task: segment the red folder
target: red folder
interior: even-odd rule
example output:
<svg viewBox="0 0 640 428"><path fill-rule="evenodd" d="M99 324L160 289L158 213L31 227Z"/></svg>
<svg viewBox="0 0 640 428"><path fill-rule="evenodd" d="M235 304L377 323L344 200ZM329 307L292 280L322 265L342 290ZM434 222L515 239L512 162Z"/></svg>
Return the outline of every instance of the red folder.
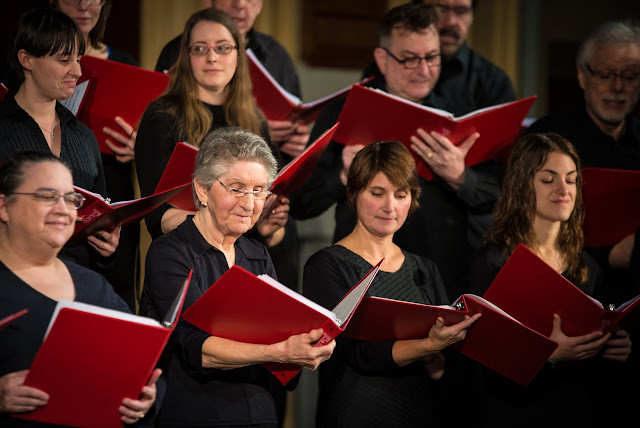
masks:
<svg viewBox="0 0 640 428"><path fill-rule="evenodd" d="M148 104L160 95L168 87L169 81L168 75L109 60L105 60L91 56L86 55L81 58L82 73L91 75L92 79L84 98L82 106L77 115L78 119L93 131L100 145L101 153L114 154L103 141L108 138L102 131L103 127L108 126L114 129L119 128L114 122L115 116L120 116L132 126L136 126Z"/></svg>
<svg viewBox="0 0 640 428"><path fill-rule="evenodd" d="M428 132L437 131L450 139L456 146L475 131L481 135L466 155L465 162L470 167L495 158L505 147L512 143L519 132L523 121L537 97L531 96L523 99L478 110L455 119L449 112L427 107L390 94L383 91L354 85L348 96L339 118L341 125L334 137L335 141L348 145L363 144L384 140L398 140L410 149L410 137L416 134L416 129L421 128ZM433 172L421 158L414 154L419 175L430 181L433 177Z"/></svg>
<svg viewBox="0 0 640 428"><path fill-rule="evenodd" d="M76 302L60 301L55 311L47 334L30 368L24 383L48 393L50 397L47 405L32 412L12 415L19 418L54 424L84 427L122 427L121 416L118 409L125 397L136 399L152 373L179 317L191 277L190 273L163 323L151 319Z"/></svg>
<svg viewBox="0 0 640 428"><path fill-rule="evenodd" d="M583 194L585 209L585 219L583 225L586 247L594 247L613 246L630 234L633 234L640 225L640 171L591 168L583 168L584 185Z"/></svg>
<svg viewBox="0 0 640 428"><path fill-rule="evenodd" d="M178 142L175 147L156 188L154 193L158 193L177 186L186 185L184 189L167 202L177 208L188 211L196 211L193 198L192 181L192 177L195 166L195 160L199 149L187 143L182 142Z"/></svg>
<svg viewBox="0 0 640 428"><path fill-rule="evenodd" d="M16 319L20 317L28 312L28 309L25 308L15 313L0 319L0 331L4 330L4 329Z"/></svg>
<svg viewBox="0 0 640 428"><path fill-rule="evenodd" d="M8 93L9 91L7 87L2 83L0 83L0 103L2 103L4 99L4 98Z"/></svg>
<svg viewBox="0 0 640 428"><path fill-rule="evenodd" d="M111 230L117 224L121 222L124 226L139 221L148 214L183 190L186 185L182 185L168 190L135 200L112 203L107 202L99 195L75 186L75 190L83 194L85 198L85 203L78 213L78 218L72 238L72 241L79 241L84 239L98 230Z"/></svg>
<svg viewBox="0 0 640 428"><path fill-rule="evenodd" d="M452 346L455 349L478 362L522 385L527 385L542 367L558 345L554 342L514 319L484 299L474 295L464 294L450 307L425 305L414 303L374 297L368 297L363 300L343 336L368 341L378 341L420 339L428 337L429 331L438 317L442 317L447 325L453 325L463 320L466 314L470 316L480 312L483 316L470 327L464 340Z"/></svg>
<svg viewBox="0 0 640 428"><path fill-rule="evenodd" d="M281 120L296 121L306 124L313 122L317 117L323 108L330 102L335 99L346 96L352 86L349 86L327 96L312 102L304 103L297 97L287 91L273 78L256 57L250 49L246 51L248 59L249 71L253 87L253 94L257 104L265 115L270 120ZM362 84L372 80L370 77L358 82Z"/></svg>
<svg viewBox="0 0 640 428"><path fill-rule="evenodd" d="M324 330L322 338L314 346L326 345L343 331L381 266L382 260L349 291L332 311L325 309L266 275L256 276L237 266L233 266L224 274L192 305L183 313L183 319L212 335L246 343L269 344L283 341L293 335L304 333L320 327ZM269 363L264 365L285 385L301 371L301 366L291 364Z"/></svg>
<svg viewBox="0 0 640 428"><path fill-rule="evenodd" d="M640 300L639 295L617 310L604 309L602 304L583 292L540 258L523 245L519 244L484 295L485 299L489 300L528 326L546 336L550 335L552 330L553 314L558 314L561 319L561 329L566 336L578 336L597 331L607 332L614 328L622 319L637 311Z"/></svg>

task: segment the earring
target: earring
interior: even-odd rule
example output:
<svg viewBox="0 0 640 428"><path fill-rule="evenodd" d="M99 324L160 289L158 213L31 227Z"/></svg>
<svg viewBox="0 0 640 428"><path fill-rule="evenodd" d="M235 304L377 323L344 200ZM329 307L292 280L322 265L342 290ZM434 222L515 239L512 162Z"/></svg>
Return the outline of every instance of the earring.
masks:
<svg viewBox="0 0 640 428"><path fill-rule="evenodd" d="M201 206L203 207L207 207L208 205L209 204L205 201L206 202L200 201L199 201Z"/></svg>

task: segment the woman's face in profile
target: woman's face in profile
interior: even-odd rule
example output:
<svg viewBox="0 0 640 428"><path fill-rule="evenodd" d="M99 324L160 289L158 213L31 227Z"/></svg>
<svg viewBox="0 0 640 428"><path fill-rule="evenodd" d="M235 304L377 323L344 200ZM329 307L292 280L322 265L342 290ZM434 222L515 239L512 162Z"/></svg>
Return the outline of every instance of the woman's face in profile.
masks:
<svg viewBox="0 0 640 428"><path fill-rule="evenodd" d="M383 172L378 172L373 178L367 187L358 195L357 202L357 208L358 222L367 230L372 234L378 236L384 236L393 235L404 223L407 217L411 204L412 195L409 189L402 189L393 184Z"/></svg>
<svg viewBox="0 0 640 428"><path fill-rule="evenodd" d="M26 243L33 243L34 248L44 243L52 249L60 249L66 243L73 233L77 216L77 210L66 203L61 197L52 205L42 203L35 195L12 195L9 203L6 198L0 209L0 214L11 234ZM30 193L46 191L53 191L59 195L63 195L74 192L72 177L68 169L57 162L41 162L27 168L25 172L25 180L14 192L19 193Z"/></svg>
<svg viewBox="0 0 640 428"><path fill-rule="evenodd" d="M224 25L215 22L201 21L195 25L191 33L189 46L192 47L195 45L200 46L200 50L207 51L205 54L201 55L194 54L190 47L190 62L193 75L199 87L207 91L219 94L224 92L236 71L238 50L235 48L227 53L216 53L217 47L230 45L237 46L231 33Z"/></svg>
<svg viewBox="0 0 640 428"><path fill-rule="evenodd" d="M540 170L534 175L534 187L536 195L536 218L542 220L553 222L560 222L568 220L574 208L577 191L577 184L578 172L575 164L569 156L563 153L557 152L551 152L548 157L547 160Z"/></svg>
<svg viewBox="0 0 640 428"><path fill-rule="evenodd" d="M40 97L55 100L61 100L69 98L73 93L78 80L81 75L80 58L76 47L70 55L65 55L58 53L38 58L34 57L27 53L21 61L24 67L29 70ZM20 50L19 56L25 51Z"/></svg>

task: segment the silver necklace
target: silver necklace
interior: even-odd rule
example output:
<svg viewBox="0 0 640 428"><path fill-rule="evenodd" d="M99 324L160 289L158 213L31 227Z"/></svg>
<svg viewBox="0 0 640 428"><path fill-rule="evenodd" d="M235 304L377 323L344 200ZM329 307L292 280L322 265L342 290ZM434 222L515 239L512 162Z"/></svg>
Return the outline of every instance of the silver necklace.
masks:
<svg viewBox="0 0 640 428"><path fill-rule="evenodd" d="M50 135L50 139L53 140L55 135L54 132L57 125L58 120L56 114L53 125L51 130L48 130L38 123L38 126L43 130L49 133Z"/></svg>

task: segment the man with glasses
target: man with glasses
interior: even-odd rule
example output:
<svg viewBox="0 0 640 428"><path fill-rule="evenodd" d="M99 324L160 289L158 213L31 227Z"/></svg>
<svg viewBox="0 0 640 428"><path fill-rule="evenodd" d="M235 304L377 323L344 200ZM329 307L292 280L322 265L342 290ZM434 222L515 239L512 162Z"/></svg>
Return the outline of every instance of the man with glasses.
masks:
<svg viewBox="0 0 640 428"><path fill-rule="evenodd" d="M432 181L421 179L420 207L394 236L394 241L403 249L429 258L437 264L451 298L457 297L466 285L466 276L470 255L467 233L469 211L489 213L500 186L492 165L485 164L470 168L464 166L464 156L475 140L475 135L459 146L455 146L447 139L439 136L434 148L429 135L432 153L422 155L438 176ZM440 46L437 28L438 17L435 8L430 5L409 3L393 8L381 20L379 46L373 50L374 58L382 74L370 84L374 87L419 104L442 108L441 100L432 93L440 72ZM299 220L314 217L336 204L336 226L332 242L338 241L354 229L356 218L346 200L346 176L354 154L363 146L345 146L331 141L312 176L292 198L290 214ZM336 100L321 113L314 127L311 140L313 140L337 121L345 100Z"/></svg>
<svg viewBox="0 0 640 428"><path fill-rule="evenodd" d="M459 116L469 113L478 109L515 100L515 94L512 83L504 71L469 48L466 39L474 18L473 14L479 0L411 0L415 4L425 3L434 5L438 13L438 29L442 62L438 81L432 92L441 99L441 108ZM380 72L375 62L364 71L364 76L377 76Z"/></svg>
<svg viewBox="0 0 640 428"><path fill-rule="evenodd" d="M628 21L605 22L595 29L580 46L576 62L578 82L583 90L585 103L583 107L540 119L529 128L529 132L555 132L569 139L575 146L585 167L640 170L640 120L630 115L640 96L640 27ZM594 248L587 249L598 261L605 271L605 284L597 298L605 304L612 303L618 305L640 293L640 237L636 231L612 247ZM636 403L637 385L640 380L640 361L636 351L632 353L628 361L621 364L611 364L599 373L599 381L596 385L597 407L603 420L596 421L602 426L608 424L608 416L615 414L616 423L622 426L637 424L632 411ZM637 342L639 331L637 326L630 330L632 341ZM638 194L629 194L628 198L639 198Z"/></svg>

